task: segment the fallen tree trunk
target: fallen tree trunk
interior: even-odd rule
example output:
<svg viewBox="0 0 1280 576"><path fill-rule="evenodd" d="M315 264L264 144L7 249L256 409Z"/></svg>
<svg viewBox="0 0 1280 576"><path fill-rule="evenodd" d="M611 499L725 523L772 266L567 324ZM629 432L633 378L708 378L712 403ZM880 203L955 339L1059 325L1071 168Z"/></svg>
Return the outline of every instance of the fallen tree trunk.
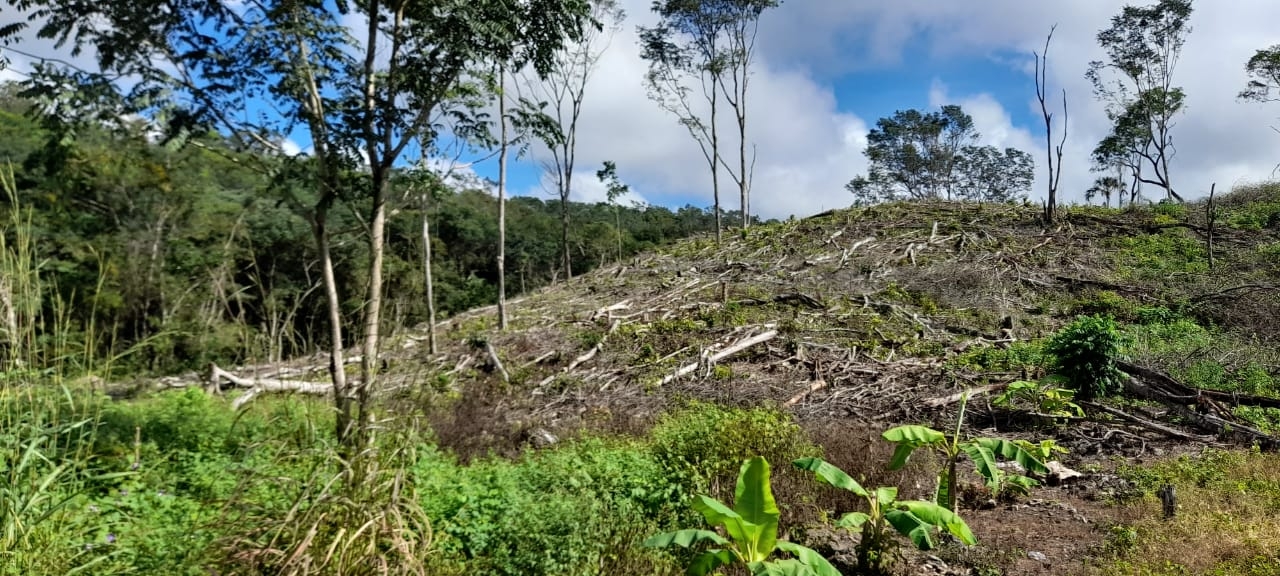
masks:
<svg viewBox="0 0 1280 576"><path fill-rule="evenodd" d="M236 398L232 403L232 408L237 410L263 392L286 392L321 395L330 393L333 389L331 383L320 383L270 378L244 378L231 373L211 363L208 381L208 386L215 392L221 392L223 382L231 383L234 387L247 389L246 393Z"/></svg>
<svg viewBox="0 0 1280 576"><path fill-rule="evenodd" d="M758 344L770 341L779 334L775 329L743 340L707 358L706 363L713 364ZM692 363L680 368L660 382L659 386L665 385L676 379L694 372L701 363Z"/></svg>
<svg viewBox="0 0 1280 576"><path fill-rule="evenodd" d="M1197 429L1217 435L1222 438L1230 438L1242 443L1255 444L1264 449L1273 450L1280 448L1280 439L1254 428L1238 422L1229 422L1219 416L1198 412L1186 407L1188 396L1172 394L1153 388L1135 377L1131 376L1124 381L1125 390L1134 395L1159 402L1167 407L1178 416L1193 424ZM1196 397L1191 396L1192 403Z"/></svg>
<svg viewBox="0 0 1280 576"><path fill-rule="evenodd" d="M1172 396L1194 400L1200 397L1206 397L1239 406L1249 406L1273 408L1280 408L1280 399L1261 396L1195 388L1181 383L1166 374L1136 365L1124 362L1119 362L1117 367L1129 374L1159 385L1165 393Z"/></svg>

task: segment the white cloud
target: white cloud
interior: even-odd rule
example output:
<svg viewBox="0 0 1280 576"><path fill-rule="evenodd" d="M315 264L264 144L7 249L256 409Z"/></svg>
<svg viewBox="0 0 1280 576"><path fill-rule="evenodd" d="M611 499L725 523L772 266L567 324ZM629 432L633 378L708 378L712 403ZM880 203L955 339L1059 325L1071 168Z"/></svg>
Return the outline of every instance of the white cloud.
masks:
<svg viewBox="0 0 1280 576"><path fill-rule="evenodd" d="M753 211L764 216L802 215L850 203L842 184L866 168L862 152L869 122L840 107L830 86L815 80L872 69L911 67L903 55L910 42L932 57L985 59L1028 75L1026 94L1001 92L951 93L944 77L928 88L931 105L959 103L973 116L986 144L1017 147L1033 154L1038 164L1033 200L1045 196L1045 138L1031 84L1031 50L1041 50L1050 25L1059 24L1050 52L1050 95L1068 91L1070 111L1060 195L1065 201L1079 201L1095 175L1089 172L1089 152L1109 129L1102 106L1094 100L1084 75L1089 61L1102 57L1094 36L1122 6L1114 0L1087 0L1065 4L1031 3L1009 0L941 4L932 0L900 0L888 3L867 1L786 2L763 17L758 62L750 95L749 138L757 144L758 159L753 190ZM1276 42L1269 23L1280 21L1280 4L1263 0L1240 0L1229 3L1197 3L1192 31L1174 80L1188 92L1188 108L1172 132L1178 149L1172 173L1177 189L1187 197L1200 196L1216 181L1220 189L1238 181L1268 178L1275 164L1280 136L1267 127L1280 124L1280 108L1241 103L1234 97L1244 83L1243 64L1253 51ZM639 82L644 72L634 32L636 24L652 23L647 1L625 0L630 20L605 57L590 87L581 125L579 162L594 165L609 158L626 168L654 202L690 197L710 205L710 179L701 153L682 127L646 98ZM1028 124L1015 123L1004 102L1022 102L1035 118ZM721 183L722 206L737 208L737 191L726 176ZM1060 103L1054 97L1049 104L1060 122ZM732 129L727 131L731 155L736 152Z"/></svg>

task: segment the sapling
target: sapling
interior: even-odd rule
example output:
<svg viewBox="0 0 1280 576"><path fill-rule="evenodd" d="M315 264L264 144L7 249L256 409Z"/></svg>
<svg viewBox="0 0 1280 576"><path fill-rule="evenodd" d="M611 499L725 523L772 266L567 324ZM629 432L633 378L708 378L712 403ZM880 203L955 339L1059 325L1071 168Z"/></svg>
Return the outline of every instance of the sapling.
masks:
<svg viewBox="0 0 1280 576"><path fill-rule="evenodd" d="M999 495L1001 491L1011 489L1025 492L1039 482L1024 476L1007 474L997 466L997 458L1015 461L1026 471L1041 474L1049 473L1047 467L1030 452L1017 442L998 438L972 438L962 440L962 428L968 393L962 397L955 432L949 437L944 433L924 426L906 425L889 429L882 434L885 439L897 445L889 466L890 471L904 467L912 452L919 448L926 448L942 454L946 461L938 476L938 485L934 501L952 511L956 510L956 497L957 463L962 456L967 454L974 463L976 471L985 479L987 488L995 495Z"/></svg>
<svg viewBox="0 0 1280 576"><path fill-rule="evenodd" d="M798 576L840 576L840 572L816 551L794 543L776 539L780 513L771 490L769 465L763 457L757 456L746 460L739 471L733 509L708 496L698 494L692 505L711 525L722 527L728 538L715 531L696 529L687 529L655 535L644 541L646 547L665 548L673 544L686 548L707 544L715 546L695 558L686 573L692 576L702 576L713 573L722 566L739 565L746 567L752 575L779 574ZM794 558L770 559L777 551L791 554Z"/></svg>
<svg viewBox="0 0 1280 576"><path fill-rule="evenodd" d="M867 490L842 470L820 458L812 457L795 460L792 464L797 468L813 472L820 481L849 491L866 500L869 512L851 512L841 517L835 524L839 527L861 531L857 552L859 571L876 574L884 573L892 558L896 543L892 537L894 531L908 538L919 550L930 550L935 546L931 533L935 528L945 530L967 545L974 545L976 541L968 526L960 516L936 503L916 500L897 500L897 487L883 487Z"/></svg>

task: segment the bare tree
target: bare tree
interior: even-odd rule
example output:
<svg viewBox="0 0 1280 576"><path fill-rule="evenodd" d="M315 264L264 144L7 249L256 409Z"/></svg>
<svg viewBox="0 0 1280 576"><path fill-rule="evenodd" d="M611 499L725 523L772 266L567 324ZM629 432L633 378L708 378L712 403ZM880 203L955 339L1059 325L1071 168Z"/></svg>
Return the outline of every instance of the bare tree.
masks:
<svg viewBox="0 0 1280 576"><path fill-rule="evenodd" d="M665 111L675 116L697 143L711 173L717 244L722 240L722 213L720 199L718 166L722 163L717 122L719 97L716 89L725 71L726 52L720 44L729 24L719 11L708 9L713 2L705 0L655 0L653 10L661 19L657 27L639 27L642 47L642 57L650 64L644 80L648 96ZM694 108L692 90L688 84L696 78L702 96L709 106L709 117L706 122Z"/></svg>
<svg viewBox="0 0 1280 576"><path fill-rule="evenodd" d="M1053 115L1047 108L1047 68L1049 47L1057 24L1051 27L1047 36L1043 53L1035 54L1036 64L1036 92L1046 129L1046 145L1048 180L1048 195L1044 217L1046 225L1053 222L1057 199L1057 194L1061 173L1061 166L1064 146L1066 141L1068 116L1066 90L1062 89L1062 100L1063 114L1061 139L1057 146L1053 146Z"/></svg>
<svg viewBox="0 0 1280 576"><path fill-rule="evenodd" d="M780 0L723 0L704 3L710 9L723 12L718 18L726 22L725 31L727 46L723 68L724 73L718 75L717 83L725 100L734 111L739 137L739 160L737 171L726 165L726 170L739 188L742 225L745 230L750 225L750 190L752 171L748 166L747 155L747 97L750 69L753 59L759 19L764 10L778 6Z"/></svg>
<svg viewBox="0 0 1280 576"><path fill-rule="evenodd" d="M558 54L549 73L540 79L528 73L523 74L520 89L528 89L534 99L548 104L551 123L545 130L536 130L537 135L549 149L549 157L541 162L544 171L551 176L551 182L560 201L562 266L566 281L572 278L572 260L569 240L571 223L570 204L572 192L572 179L576 164L577 132L588 83L614 36L621 28L625 13L615 0L591 0L592 18L602 26L587 29L579 41L567 45Z"/></svg>

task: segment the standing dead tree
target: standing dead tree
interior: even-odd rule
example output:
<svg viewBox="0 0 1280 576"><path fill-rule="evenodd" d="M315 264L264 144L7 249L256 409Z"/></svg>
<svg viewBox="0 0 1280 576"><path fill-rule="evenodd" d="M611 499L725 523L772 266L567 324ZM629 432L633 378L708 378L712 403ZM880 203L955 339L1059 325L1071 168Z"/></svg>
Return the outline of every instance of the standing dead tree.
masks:
<svg viewBox="0 0 1280 576"><path fill-rule="evenodd" d="M1047 226L1053 222L1057 199L1057 194L1061 173L1063 150L1066 141L1068 116L1066 89L1062 89L1062 104L1063 110L1061 139L1055 148L1053 141L1053 115L1047 108L1047 68L1049 47L1057 24L1051 27L1046 39L1043 53L1035 55L1036 73L1036 94L1045 124L1045 132L1048 178L1048 196L1044 211L1044 219Z"/></svg>

